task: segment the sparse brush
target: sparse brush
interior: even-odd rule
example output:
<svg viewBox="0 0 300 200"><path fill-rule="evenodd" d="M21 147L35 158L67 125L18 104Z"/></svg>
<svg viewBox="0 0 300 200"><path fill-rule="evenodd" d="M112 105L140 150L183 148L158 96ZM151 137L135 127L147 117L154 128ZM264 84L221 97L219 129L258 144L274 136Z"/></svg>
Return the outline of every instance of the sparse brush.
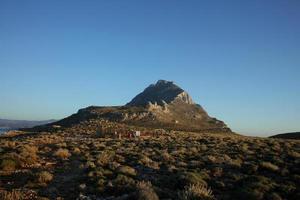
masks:
<svg viewBox="0 0 300 200"><path fill-rule="evenodd" d="M153 188L151 182L149 182L141 181L136 184L136 199L139 200L159 200L159 198Z"/></svg>
<svg viewBox="0 0 300 200"><path fill-rule="evenodd" d="M0 190L0 199L3 200L24 200L25 196L24 195L21 191L17 190L8 191L2 190Z"/></svg>
<svg viewBox="0 0 300 200"><path fill-rule="evenodd" d="M97 161L96 161L98 165L103 166L107 165L109 162L113 161L115 153L111 151L105 151L96 156Z"/></svg>
<svg viewBox="0 0 300 200"><path fill-rule="evenodd" d="M8 158L4 159L3 159L1 163L1 169L4 171L14 171L16 169L16 165L17 165L15 160Z"/></svg>
<svg viewBox="0 0 300 200"><path fill-rule="evenodd" d="M57 150L54 154L56 156L62 159L66 159L70 157L71 155L68 150L69 149L63 149L61 148Z"/></svg>
<svg viewBox="0 0 300 200"><path fill-rule="evenodd" d="M186 186L184 190L180 192L179 193L178 195L180 200L212 200L216 199L214 197L211 189L201 184L195 184L187 186Z"/></svg>
<svg viewBox="0 0 300 200"><path fill-rule="evenodd" d="M41 171L43 172L39 172L37 175L37 182L40 183L44 184L49 182L53 179L53 175L47 171Z"/></svg>
<svg viewBox="0 0 300 200"><path fill-rule="evenodd" d="M73 153L77 155L81 153L81 150L77 147L76 146L73 150Z"/></svg>
<svg viewBox="0 0 300 200"><path fill-rule="evenodd" d="M300 158L300 153L296 152L297 151L290 150L288 153L289 156L295 159L296 159Z"/></svg>
<svg viewBox="0 0 300 200"><path fill-rule="evenodd" d="M116 171L119 173L130 176L136 176L136 170L133 168L129 166L121 166L119 167L118 167Z"/></svg>
<svg viewBox="0 0 300 200"><path fill-rule="evenodd" d="M28 145L24 145L18 148L19 153L20 163L22 167L28 167L28 166L36 164L38 159L38 154L37 156L38 149L37 147Z"/></svg>
<svg viewBox="0 0 300 200"><path fill-rule="evenodd" d="M278 166L273 164L269 162L261 162L260 165L260 167L268 170L273 171L275 172L279 170L279 167Z"/></svg>

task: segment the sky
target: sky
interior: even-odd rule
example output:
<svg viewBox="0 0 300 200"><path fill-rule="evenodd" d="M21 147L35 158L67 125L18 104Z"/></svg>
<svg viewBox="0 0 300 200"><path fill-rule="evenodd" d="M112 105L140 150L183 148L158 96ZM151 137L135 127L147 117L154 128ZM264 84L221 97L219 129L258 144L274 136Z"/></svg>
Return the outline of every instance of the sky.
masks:
<svg viewBox="0 0 300 200"><path fill-rule="evenodd" d="M210 115L225 121L232 130L243 134L265 136L285 132L300 131L300 0L255 0L249 1L219 0L204 1L192 0L185 1L177 0L113 0L109 1L93 0L85 1L79 0L27 1L0 0L0 118L38 120L63 118L75 112L79 109L91 105L122 105L128 102L146 87L160 79L171 80L188 92L196 102L203 106Z"/></svg>

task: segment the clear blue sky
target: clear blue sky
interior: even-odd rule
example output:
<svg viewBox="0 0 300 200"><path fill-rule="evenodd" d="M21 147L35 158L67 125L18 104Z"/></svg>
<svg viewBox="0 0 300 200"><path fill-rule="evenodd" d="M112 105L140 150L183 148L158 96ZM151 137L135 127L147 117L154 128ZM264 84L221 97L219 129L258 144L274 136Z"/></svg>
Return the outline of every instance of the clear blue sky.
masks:
<svg viewBox="0 0 300 200"><path fill-rule="evenodd" d="M300 0L288 0L214 1L136 0L83 1L71 0L27 1L0 0L0 118L37 120L54 118L59 119L74 113L80 108L92 105L117 105L124 104L150 84L160 79L172 80L191 94L195 101L203 106L209 114L225 121L233 130L250 135L262 135L300 130Z"/></svg>

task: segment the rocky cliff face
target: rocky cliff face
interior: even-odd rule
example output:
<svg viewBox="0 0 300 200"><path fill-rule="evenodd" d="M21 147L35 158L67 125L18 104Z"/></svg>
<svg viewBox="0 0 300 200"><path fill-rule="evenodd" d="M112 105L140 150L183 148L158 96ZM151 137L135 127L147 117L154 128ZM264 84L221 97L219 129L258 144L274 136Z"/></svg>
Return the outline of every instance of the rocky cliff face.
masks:
<svg viewBox="0 0 300 200"><path fill-rule="evenodd" d="M145 106L149 104L154 104L163 105L168 104L174 101L181 101L188 104L194 104L193 100L192 99L189 95L189 94L179 87L172 82L171 81L159 80L156 84L152 84L148 87L141 93L139 94L135 97L127 104L125 105L130 106Z"/></svg>
<svg viewBox="0 0 300 200"><path fill-rule="evenodd" d="M60 121L54 124L62 126L68 126L68 127L91 120L95 121L99 120L103 121L104 120L115 123L119 123L126 124L130 126L146 127L151 128L162 128L172 130L201 131L231 132L225 123L215 118L210 117L204 109L193 101L189 94L171 81L159 80L156 84L152 84L134 98L124 106L108 107L100 107L92 106L87 108L81 109L75 114Z"/></svg>

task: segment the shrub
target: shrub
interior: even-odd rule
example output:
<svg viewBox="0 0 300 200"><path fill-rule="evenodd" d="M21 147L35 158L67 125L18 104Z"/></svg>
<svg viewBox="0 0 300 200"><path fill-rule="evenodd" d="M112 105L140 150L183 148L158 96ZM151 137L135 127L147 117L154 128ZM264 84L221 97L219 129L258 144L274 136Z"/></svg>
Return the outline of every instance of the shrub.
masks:
<svg viewBox="0 0 300 200"><path fill-rule="evenodd" d="M300 153L299 153L295 151L292 150L288 152L288 155L292 157L293 158L297 159L300 158Z"/></svg>
<svg viewBox="0 0 300 200"><path fill-rule="evenodd" d="M21 163L20 163L22 167L27 167L28 165L32 165L37 163L38 158L37 154L38 148L34 146L33 146L26 145L22 146L18 149L19 153L19 155L18 155L20 159Z"/></svg>
<svg viewBox="0 0 300 200"><path fill-rule="evenodd" d="M238 199L255 200L262 200L264 197L264 192L263 192L258 189L254 189L244 188L237 191L239 192L238 197L239 197Z"/></svg>
<svg viewBox="0 0 300 200"><path fill-rule="evenodd" d="M53 175L50 173L46 171L41 171L43 172L39 172L37 175L37 181L38 183L42 183L42 184L50 182L53 178Z"/></svg>
<svg viewBox="0 0 300 200"><path fill-rule="evenodd" d="M267 195L267 199L270 200L282 200L281 196L279 194L275 193L271 193Z"/></svg>
<svg viewBox="0 0 300 200"><path fill-rule="evenodd" d="M141 155L139 161L138 160L139 164L141 164L147 167L154 169L159 169L159 167L158 163L152 160L152 159L145 155Z"/></svg>
<svg viewBox="0 0 300 200"><path fill-rule="evenodd" d="M56 156L62 159L66 159L70 157L71 155L68 150L69 149L63 149L61 148L57 150L54 154Z"/></svg>
<svg viewBox="0 0 300 200"><path fill-rule="evenodd" d="M76 146L73 150L73 153L77 155L81 153L81 150L77 147Z"/></svg>
<svg viewBox="0 0 300 200"><path fill-rule="evenodd" d="M171 155L166 151L162 153L161 154L161 160L167 162L173 162L174 160L175 159L171 156L173 155Z"/></svg>
<svg viewBox="0 0 300 200"><path fill-rule="evenodd" d="M185 172L187 173L180 174L179 177L179 183L182 189L184 186L191 185L195 185L200 184L205 186L207 185L206 181L203 180L202 174L194 172Z"/></svg>
<svg viewBox="0 0 300 200"><path fill-rule="evenodd" d="M153 189L152 184L149 182L141 181L136 184L136 199L139 200L159 200L159 198Z"/></svg>
<svg viewBox="0 0 300 200"><path fill-rule="evenodd" d="M260 165L260 167L271 171L278 171L279 169L279 167L278 166L273 164L269 162L261 162Z"/></svg>
<svg viewBox="0 0 300 200"><path fill-rule="evenodd" d="M93 169L97 167L96 166L95 163L91 161L87 161L85 165L86 169L87 168Z"/></svg>
<svg viewBox="0 0 300 200"><path fill-rule="evenodd" d="M105 166L106 165L113 160L114 156L114 153L110 151L105 151L101 153L102 154L97 155L97 164L101 166Z"/></svg>
<svg viewBox="0 0 300 200"><path fill-rule="evenodd" d="M117 168L117 172L125 175L132 176L136 176L136 172L135 169L129 166L121 166Z"/></svg>
<svg viewBox="0 0 300 200"><path fill-rule="evenodd" d="M256 200L263 199L265 198L265 194L268 194L276 185L277 184L270 179L266 177L262 176L249 176L239 181L238 184L240 187L235 191L237 196L236 195L236 199L243 199Z"/></svg>
<svg viewBox="0 0 300 200"><path fill-rule="evenodd" d="M5 171L14 171L16 168L16 164L15 160L9 158L7 159L3 159L1 163L1 169Z"/></svg>
<svg viewBox="0 0 300 200"><path fill-rule="evenodd" d="M10 153L3 155L0 160L2 160L0 164L0 169L6 171L13 171L18 167L20 166L20 162L19 155L18 155L15 153Z"/></svg>
<svg viewBox="0 0 300 200"><path fill-rule="evenodd" d="M211 172L212 176L217 177L218 177L222 176L223 172L223 169L220 167L213 167L211 170Z"/></svg>
<svg viewBox="0 0 300 200"><path fill-rule="evenodd" d="M179 199L182 200L211 200L215 199L212 193L212 190L206 186L205 186L201 184L193 184L195 185L190 185L185 187L185 189L181 192L179 194Z"/></svg>
<svg viewBox="0 0 300 200"><path fill-rule="evenodd" d="M14 141L5 141L4 145L3 146L3 147L14 148L16 146L16 142Z"/></svg>
<svg viewBox="0 0 300 200"><path fill-rule="evenodd" d="M118 174L116 178L112 181L113 185L120 189L126 189L126 188L134 186L135 180L130 177L120 174Z"/></svg>
<svg viewBox="0 0 300 200"><path fill-rule="evenodd" d="M3 200L23 200L24 198L24 196L22 192L17 190L7 191L0 190L0 199Z"/></svg>
<svg viewBox="0 0 300 200"><path fill-rule="evenodd" d="M258 169L258 165L257 165L254 163L249 162L245 162L244 164L243 162L242 168L245 173L251 174L256 173L257 169Z"/></svg>

